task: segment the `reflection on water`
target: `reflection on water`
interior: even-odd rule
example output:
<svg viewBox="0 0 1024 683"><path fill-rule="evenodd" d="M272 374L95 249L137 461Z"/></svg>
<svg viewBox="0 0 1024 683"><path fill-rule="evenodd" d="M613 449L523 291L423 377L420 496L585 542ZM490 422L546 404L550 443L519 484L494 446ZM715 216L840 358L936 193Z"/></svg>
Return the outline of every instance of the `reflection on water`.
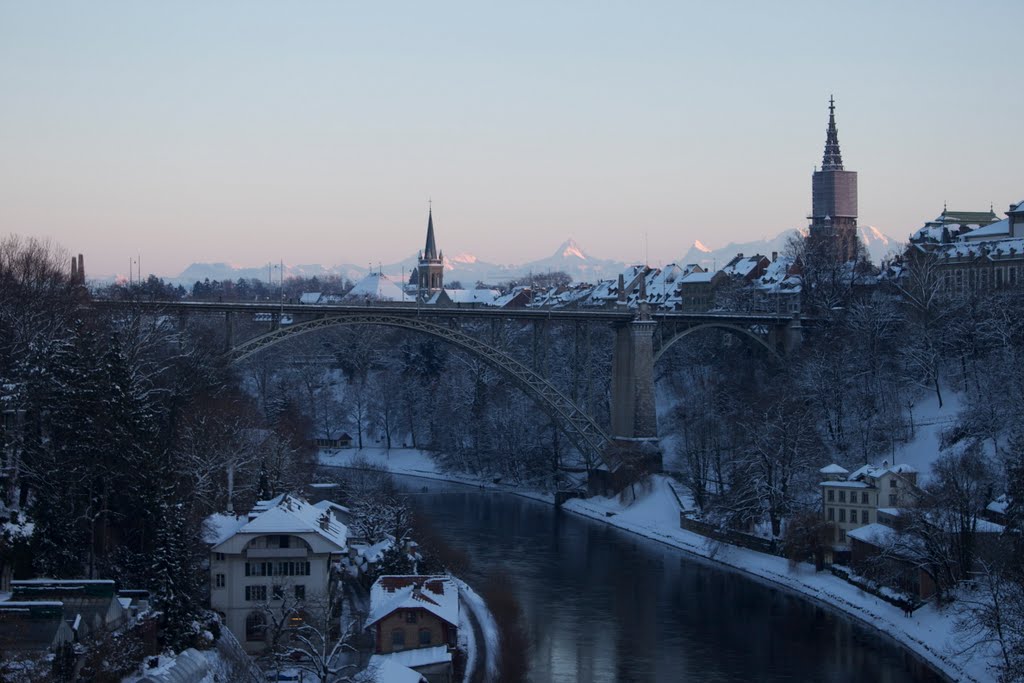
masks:
<svg viewBox="0 0 1024 683"><path fill-rule="evenodd" d="M873 633L823 609L719 567L696 561L670 548L525 498L408 478L401 481L414 507L431 518L437 531L453 545L466 551L473 563L465 578L479 587L490 569L502 568L509 575L523 611L530 640L530 680L535 682L698 681L818 681L887 683L942 680L898 648Z"/></svg>

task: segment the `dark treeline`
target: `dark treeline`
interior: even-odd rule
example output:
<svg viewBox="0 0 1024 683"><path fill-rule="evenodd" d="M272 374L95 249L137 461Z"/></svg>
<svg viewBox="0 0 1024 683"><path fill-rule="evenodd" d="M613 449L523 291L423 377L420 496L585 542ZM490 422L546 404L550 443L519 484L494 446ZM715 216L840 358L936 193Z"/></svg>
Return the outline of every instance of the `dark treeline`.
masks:
<svg viewBox="0 0 1024 683"><path fill-rule="evenodd" d="M10 236L0 241L0 404L3 414L0 512L14 523L15 533L5 530L0 540L3 562L15 562L15 577L110 578L124 586L150 588L163 619L161 631L168 645L178 650L194 640L205 578L200 574L202 520L213 511L225 509L232 495L239 506L279 493L309 479L301 464L312 464L305 436L308 430L300 414L283 405L261 406L240 391L219 360L208 351L202 335L170 329L162 318L143 318L126 311L108 318L81 305L89 294L69 280L63 265L68 260L58 247Z"/></svg>

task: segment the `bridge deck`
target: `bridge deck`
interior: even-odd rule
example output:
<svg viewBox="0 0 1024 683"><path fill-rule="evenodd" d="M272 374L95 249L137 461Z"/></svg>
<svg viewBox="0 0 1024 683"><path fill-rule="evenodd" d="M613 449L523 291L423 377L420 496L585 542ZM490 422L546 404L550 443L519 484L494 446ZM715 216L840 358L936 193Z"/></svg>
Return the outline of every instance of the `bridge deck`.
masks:
<svg viewBox="0 0 1024 683"><path fill-rule="evenodd" d="M632 321L638 316L635 310L538 309L526 308L507 309L474 305L452 306L433 306L409 304L338 305L320 304L313 305L264 302L150 301L122 301L94 299L91 304L103 308L135 308L154 312L261 313L309 316L326 316L352 314L387 314L406 317L508 319L619 323ZM793 316L765 313L693 313L662 311L651 311L651 318L656 321L697 323L716 321L743 324L778 324L791 321Z"/></svg>

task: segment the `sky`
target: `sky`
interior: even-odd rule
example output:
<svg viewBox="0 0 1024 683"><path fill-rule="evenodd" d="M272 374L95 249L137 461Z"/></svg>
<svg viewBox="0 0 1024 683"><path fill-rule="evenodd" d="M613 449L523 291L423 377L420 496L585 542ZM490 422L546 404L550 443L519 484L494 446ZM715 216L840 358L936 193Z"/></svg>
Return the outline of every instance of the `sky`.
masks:
<svg viewBox="0 0 1024 683"><path fill-rule="evenodd" d="M697 238L711 247L768 236L807 223L811 174L822 157L829 96L834 94L845 168L859 172L860 221L901 239L949 205L950 209L1003 211L1024 196L1021 166L1024 77L1019 29L1024 23L1024 3L1017 0L867 2L620 2L552 0L512 2L208 2L64 2L0 0L0 232L47 238L85 256L90 277L126 272L131 258L140 253L144 272L174 277L192 262L324 264L395 262L422 248L428 202L432 200L439 248L501 264L546 257L570 235L596 257L636 260L678 259Z"/></svg>

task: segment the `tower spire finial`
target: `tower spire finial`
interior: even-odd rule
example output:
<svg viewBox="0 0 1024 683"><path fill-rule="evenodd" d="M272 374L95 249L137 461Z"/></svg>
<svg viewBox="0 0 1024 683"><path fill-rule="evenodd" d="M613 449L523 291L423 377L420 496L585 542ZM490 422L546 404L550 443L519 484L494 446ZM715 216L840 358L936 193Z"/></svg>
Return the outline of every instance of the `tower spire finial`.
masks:
<svg viewBox="0 0 1024 683"><path fill-rule="evenodd" d="M432 200L428 200L428 222L426 240L425 246L423 254L424 259L431 260L436 260L438 256L432 218Z"/></svg>
<svg viewBox="0 0 1024 683"><path fill-rule="evenodd" d="M834 97L830 94L829 107L829 118L822 167L822 171L837 170L843 170L843 166L838 138L838 134L835 119L835 110Z"/></svg>

